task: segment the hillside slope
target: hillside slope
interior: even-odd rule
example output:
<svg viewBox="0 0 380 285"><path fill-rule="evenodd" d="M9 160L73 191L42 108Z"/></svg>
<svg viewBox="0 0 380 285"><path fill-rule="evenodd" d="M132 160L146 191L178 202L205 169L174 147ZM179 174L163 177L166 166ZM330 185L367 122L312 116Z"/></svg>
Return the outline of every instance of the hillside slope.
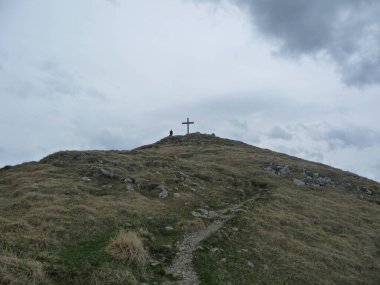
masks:
<svg viewBox="0 0 380 285"><path fill-rule="evenodd" d="M128 151L63 151L48 156L40 161L0 169L0 284L380 284L380 186L377 182L321 164L308 161L215 136L196 133L184 136L167 137L156 143Z"/></svg>

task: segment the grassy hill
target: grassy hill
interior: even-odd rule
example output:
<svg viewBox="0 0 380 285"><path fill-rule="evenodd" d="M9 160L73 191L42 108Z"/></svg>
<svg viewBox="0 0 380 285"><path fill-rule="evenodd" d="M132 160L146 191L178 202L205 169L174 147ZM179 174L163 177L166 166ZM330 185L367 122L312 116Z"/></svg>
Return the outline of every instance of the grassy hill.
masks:
<svg viewBox="0 0 380 285"><path fill-rule="evenodd" d="M63 151L48 156L40 161L0 169L0 284L256 284L380 284L380 185L368 179L321 164L262 149L239 142L197 133L184 136L167 137L154 144L141 147L132 151Z"/></svg>

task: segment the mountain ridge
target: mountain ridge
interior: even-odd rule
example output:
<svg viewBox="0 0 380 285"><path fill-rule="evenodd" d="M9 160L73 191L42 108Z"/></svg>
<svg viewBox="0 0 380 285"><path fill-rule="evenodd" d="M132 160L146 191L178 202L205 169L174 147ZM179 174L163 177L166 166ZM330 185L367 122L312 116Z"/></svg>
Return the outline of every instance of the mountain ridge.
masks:
<svg viewBox="0 0 380 285"><path fill-rule="evenodd" d="M4 168L0 172L0 281L5 284L259 284L336 284L379 284L380 230L379 183L363 177L322 164L316 163L212 135L194 133L189 135L166 137L154 143L128 151L62 151L49 155L37 162Z"/></svg>

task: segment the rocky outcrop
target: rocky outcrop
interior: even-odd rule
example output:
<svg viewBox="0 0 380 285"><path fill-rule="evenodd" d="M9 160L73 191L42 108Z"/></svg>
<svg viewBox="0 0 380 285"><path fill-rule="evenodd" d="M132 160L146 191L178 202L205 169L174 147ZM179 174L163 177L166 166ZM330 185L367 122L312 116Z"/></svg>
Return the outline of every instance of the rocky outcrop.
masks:
<svg viewBox="0 0 380 285"><path fill-rule="evenodd" d="M277 164L277 165L272 163L272 164L265 168L263 169L266 171L270 173L278 175L283 176L290 174L293 172L291 168L287 165Z"/></svg>
<svg viewBox="0 0 380 285"><path fill-rule="evenodd" d="M169 197L169 188L164 185L157 183L152 183L146 179L129 177L126 177L122 179L122 183L126 183L126 190L131 192L134 191L138 191L142 194L149 197L152 197L164 199L168 197Z"/></svg>

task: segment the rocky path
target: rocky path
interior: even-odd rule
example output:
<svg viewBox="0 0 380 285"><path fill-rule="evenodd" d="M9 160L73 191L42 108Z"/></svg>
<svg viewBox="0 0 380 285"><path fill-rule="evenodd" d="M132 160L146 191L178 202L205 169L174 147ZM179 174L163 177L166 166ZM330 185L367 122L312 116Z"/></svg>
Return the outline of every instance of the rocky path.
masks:
<svg viewBox="0 0 380 285"><path fill-rule="evenodd" d="M179 278L180 285L198 285L199 283L198 277L194 269L192 261L193 261L193 255L198 245L212 234L217 231L222 227L225 222L232 218L241 205L235 205L227 209L217 212L214 221L207 228L189 234L185 236L183 240L177 246L178 250L176 256L173 261L172 265L166 269L167 273L170 273Z"/></svg>

